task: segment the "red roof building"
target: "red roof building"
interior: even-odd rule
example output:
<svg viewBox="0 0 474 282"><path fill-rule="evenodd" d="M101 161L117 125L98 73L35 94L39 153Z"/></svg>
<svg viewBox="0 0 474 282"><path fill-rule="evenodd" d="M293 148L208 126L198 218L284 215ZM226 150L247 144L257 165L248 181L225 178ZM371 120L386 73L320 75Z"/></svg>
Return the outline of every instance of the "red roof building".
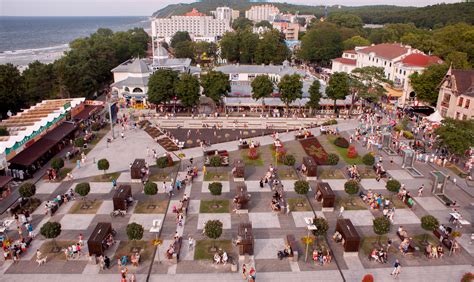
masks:
<svg viewBox="0 0 474 282"><path fill-rule="evenodd" d="M342 64L349 65L354 65L355 67L357 60L353 59L341 58L337 58L332 60L334 62L338 62Z"/></svg>
<svg viewBox="0 0 474 282"><path fill-rule="evenodd" d="M359 53L369 54L373 53L376 57L378 57L389 60L392 60L399 57L409 53L411 48L398 43L382 43L384 44L380 44L366 47L357 51Z"/></svg>
<svg viewBox="0 0 474 282"><path fill-rule="evenodd" d="M404 65L410 67L418 67L425 68L431 65L436 64L442 64L443 62L439 57L435 56L430 56L425 54L419 53L415 53L407 56L403 58L400 62Z"/></svg>
<svg viewBox="0 0 474 282"><path fill-rule="evenodd" d="M206 16L206 14L199 12L197 9L193 8L191 12L185 13L184 16L193 16L195 17L200 16Z"/></svg>

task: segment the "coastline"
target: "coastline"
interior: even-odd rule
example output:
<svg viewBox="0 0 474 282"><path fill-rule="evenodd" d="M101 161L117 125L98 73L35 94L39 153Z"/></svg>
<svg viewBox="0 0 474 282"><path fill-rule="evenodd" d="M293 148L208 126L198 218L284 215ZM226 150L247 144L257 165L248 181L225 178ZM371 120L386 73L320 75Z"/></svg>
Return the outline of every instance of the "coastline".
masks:
<svg viewBox="0 0 474 282"><path fill-rule="evenodd" d="M10 63L18 67L22 71L27 68L28 64L37 60L38 61L45 64L52 63L56 60L61 58L65 52L69 50L69 44L61 44L61 45L43 48L9 51L0 52L0 64L6 64Z"/></svg>

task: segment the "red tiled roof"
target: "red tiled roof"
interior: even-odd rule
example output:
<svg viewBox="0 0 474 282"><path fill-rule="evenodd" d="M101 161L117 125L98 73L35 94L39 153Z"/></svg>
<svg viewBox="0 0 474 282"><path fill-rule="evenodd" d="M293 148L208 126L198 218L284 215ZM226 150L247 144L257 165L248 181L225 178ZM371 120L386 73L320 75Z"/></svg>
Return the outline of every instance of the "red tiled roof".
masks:
<svg viewBox="0 0 474 282"><path fill-rule="evenodd" d="M341 58L337 58L332 60L343 64L350 65L356 65L356 60L354 59Z"/></svg>
<svg viewBox="0 0 474 282"><path fill-rule="evenodd" d="M356 54L356 51L354 50L346 50L342 52L345 53Z"/></svg>
<svg viewBox="0 0 474 282"><path fill-rule="evenodd" d="M386 59L391 60L401 56L407 53L409 49L409 48L397 43L384 43L382 44L375 45L373 46L369 46L365 48L358 50L358 52L366 54L373 53L377 56Z"/></svg>
<svg viewBox="0 0 474 282"><path fill-rule="evenodd" d="M409 66L426 67L435 64L442 64L443 62L439 57L435 56L430 56L423 54L417 53L415 54L411 54L402 59L401 62L405 65Z"/></svg>
<svg viewBox="0 0 474 282"><path fill-rule="evenodd" d="M205 14L198 11L197 9L193 8L191 12L185 13L184 16L206 16Z"/></svg>

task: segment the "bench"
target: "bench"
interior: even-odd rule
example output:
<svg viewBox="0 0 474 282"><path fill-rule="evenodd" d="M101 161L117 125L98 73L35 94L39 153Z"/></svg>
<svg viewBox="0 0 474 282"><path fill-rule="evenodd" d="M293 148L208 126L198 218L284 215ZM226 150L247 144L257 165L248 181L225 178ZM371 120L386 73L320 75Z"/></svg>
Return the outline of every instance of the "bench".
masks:
<svg viewBox="0 0 474 282"><path fill-rule="evenodd" d="M245 149L249 149L249 145L251 144L247 143L246 144L242 144L238 145L238 149L240 150Z"/></svg>
<svg viewBox="0 0 474 282"><path fill-rule="evenodd" d="M435 229L433 232L433 235L438 239L440 239L444 246L445 245L450 251L452 247L452 242L449 238L449 236L442 234L439 229Z"/></svg>
<svg viewBox="0 0 474 282"><path fill-rule="evenodd" d="M286 235L286 242L291 248L292 252L289 256L289 259L292 261L298 261L299 251L299 249L294 236L289 234L290 235Z"/></svg>
<svg viewBox="0 0 474 282"><path fill-rule="evenodd" d="M182 244L182 237L179 237L174 243L174 252L172 256L172 260L174 263L178 263L180 252Z"/></svg>
<svg viewBox="0 0 474 282"><path fill-rule="evenodd" d="M184 215L187 215L189 204L190 200L189 202L189 199L185 201L183 201L183 205L182 208L184 212Z"/></svg>

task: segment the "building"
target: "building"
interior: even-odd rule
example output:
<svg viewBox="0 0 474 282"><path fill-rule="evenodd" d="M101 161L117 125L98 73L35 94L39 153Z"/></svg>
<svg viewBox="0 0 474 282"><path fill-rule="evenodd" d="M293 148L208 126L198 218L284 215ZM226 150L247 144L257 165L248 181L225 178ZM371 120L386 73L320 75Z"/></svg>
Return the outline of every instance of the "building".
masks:
<svg viewBox="0 0 474 282"><path fill-rule="evenodd" d="M458 70L450 68L441 83L439 89L439 94L437 104L437 111L440 113L442 117L447 117L462 120L474 119L474 70Z"/></svg>
<svg viewBox="0 0 474 282"><path fill-rule="evenodd" d="M285 40L288 40L293 41L298 40L299 36L300 29L300 25L297 23L285 22L280 21L278 22L272 22L272 24L273 28L278 30L284 34L285 36Z"/></svg>
<svg viewBox="0 0 474 282"><path fill-rule="evenodd" d="M211 13L214 17L215 19L220 20L222 20L231 23L231 22L239 17L240 13L238 10L234 10L228 7L217 7L215 11L211 11Z"/></svg>
<svg viewBox="0 0 474 282"><path fill-rule="evenodd" d="M332 72L341 72L350 73L356 68L357 60L357 54L355 50L345 50L342 55L342 57L338 58L332 60Z"/></svg>
<svg viewBox="0 0 474 282"><path fill-rule="evenodd" d="M190 12L179 16L173 16L170 18L154 18L151 22L152 36L154 40L161 41L165 41L169 43L174 34L179 31L187 31L193 40L215 41L226 32L231 30L230 21L222 19L216 19L211 16L208 16L194 9Z"/></svg>
<svg viewBox="0 0 474 282"><path fill-rule="evenodd" d="M272 22L275 17L280 13L279 9L275 6L266 4L264 5L252 6L250 9L245 12L245 17L257 23L261 21L266 20Z"/></svg>

